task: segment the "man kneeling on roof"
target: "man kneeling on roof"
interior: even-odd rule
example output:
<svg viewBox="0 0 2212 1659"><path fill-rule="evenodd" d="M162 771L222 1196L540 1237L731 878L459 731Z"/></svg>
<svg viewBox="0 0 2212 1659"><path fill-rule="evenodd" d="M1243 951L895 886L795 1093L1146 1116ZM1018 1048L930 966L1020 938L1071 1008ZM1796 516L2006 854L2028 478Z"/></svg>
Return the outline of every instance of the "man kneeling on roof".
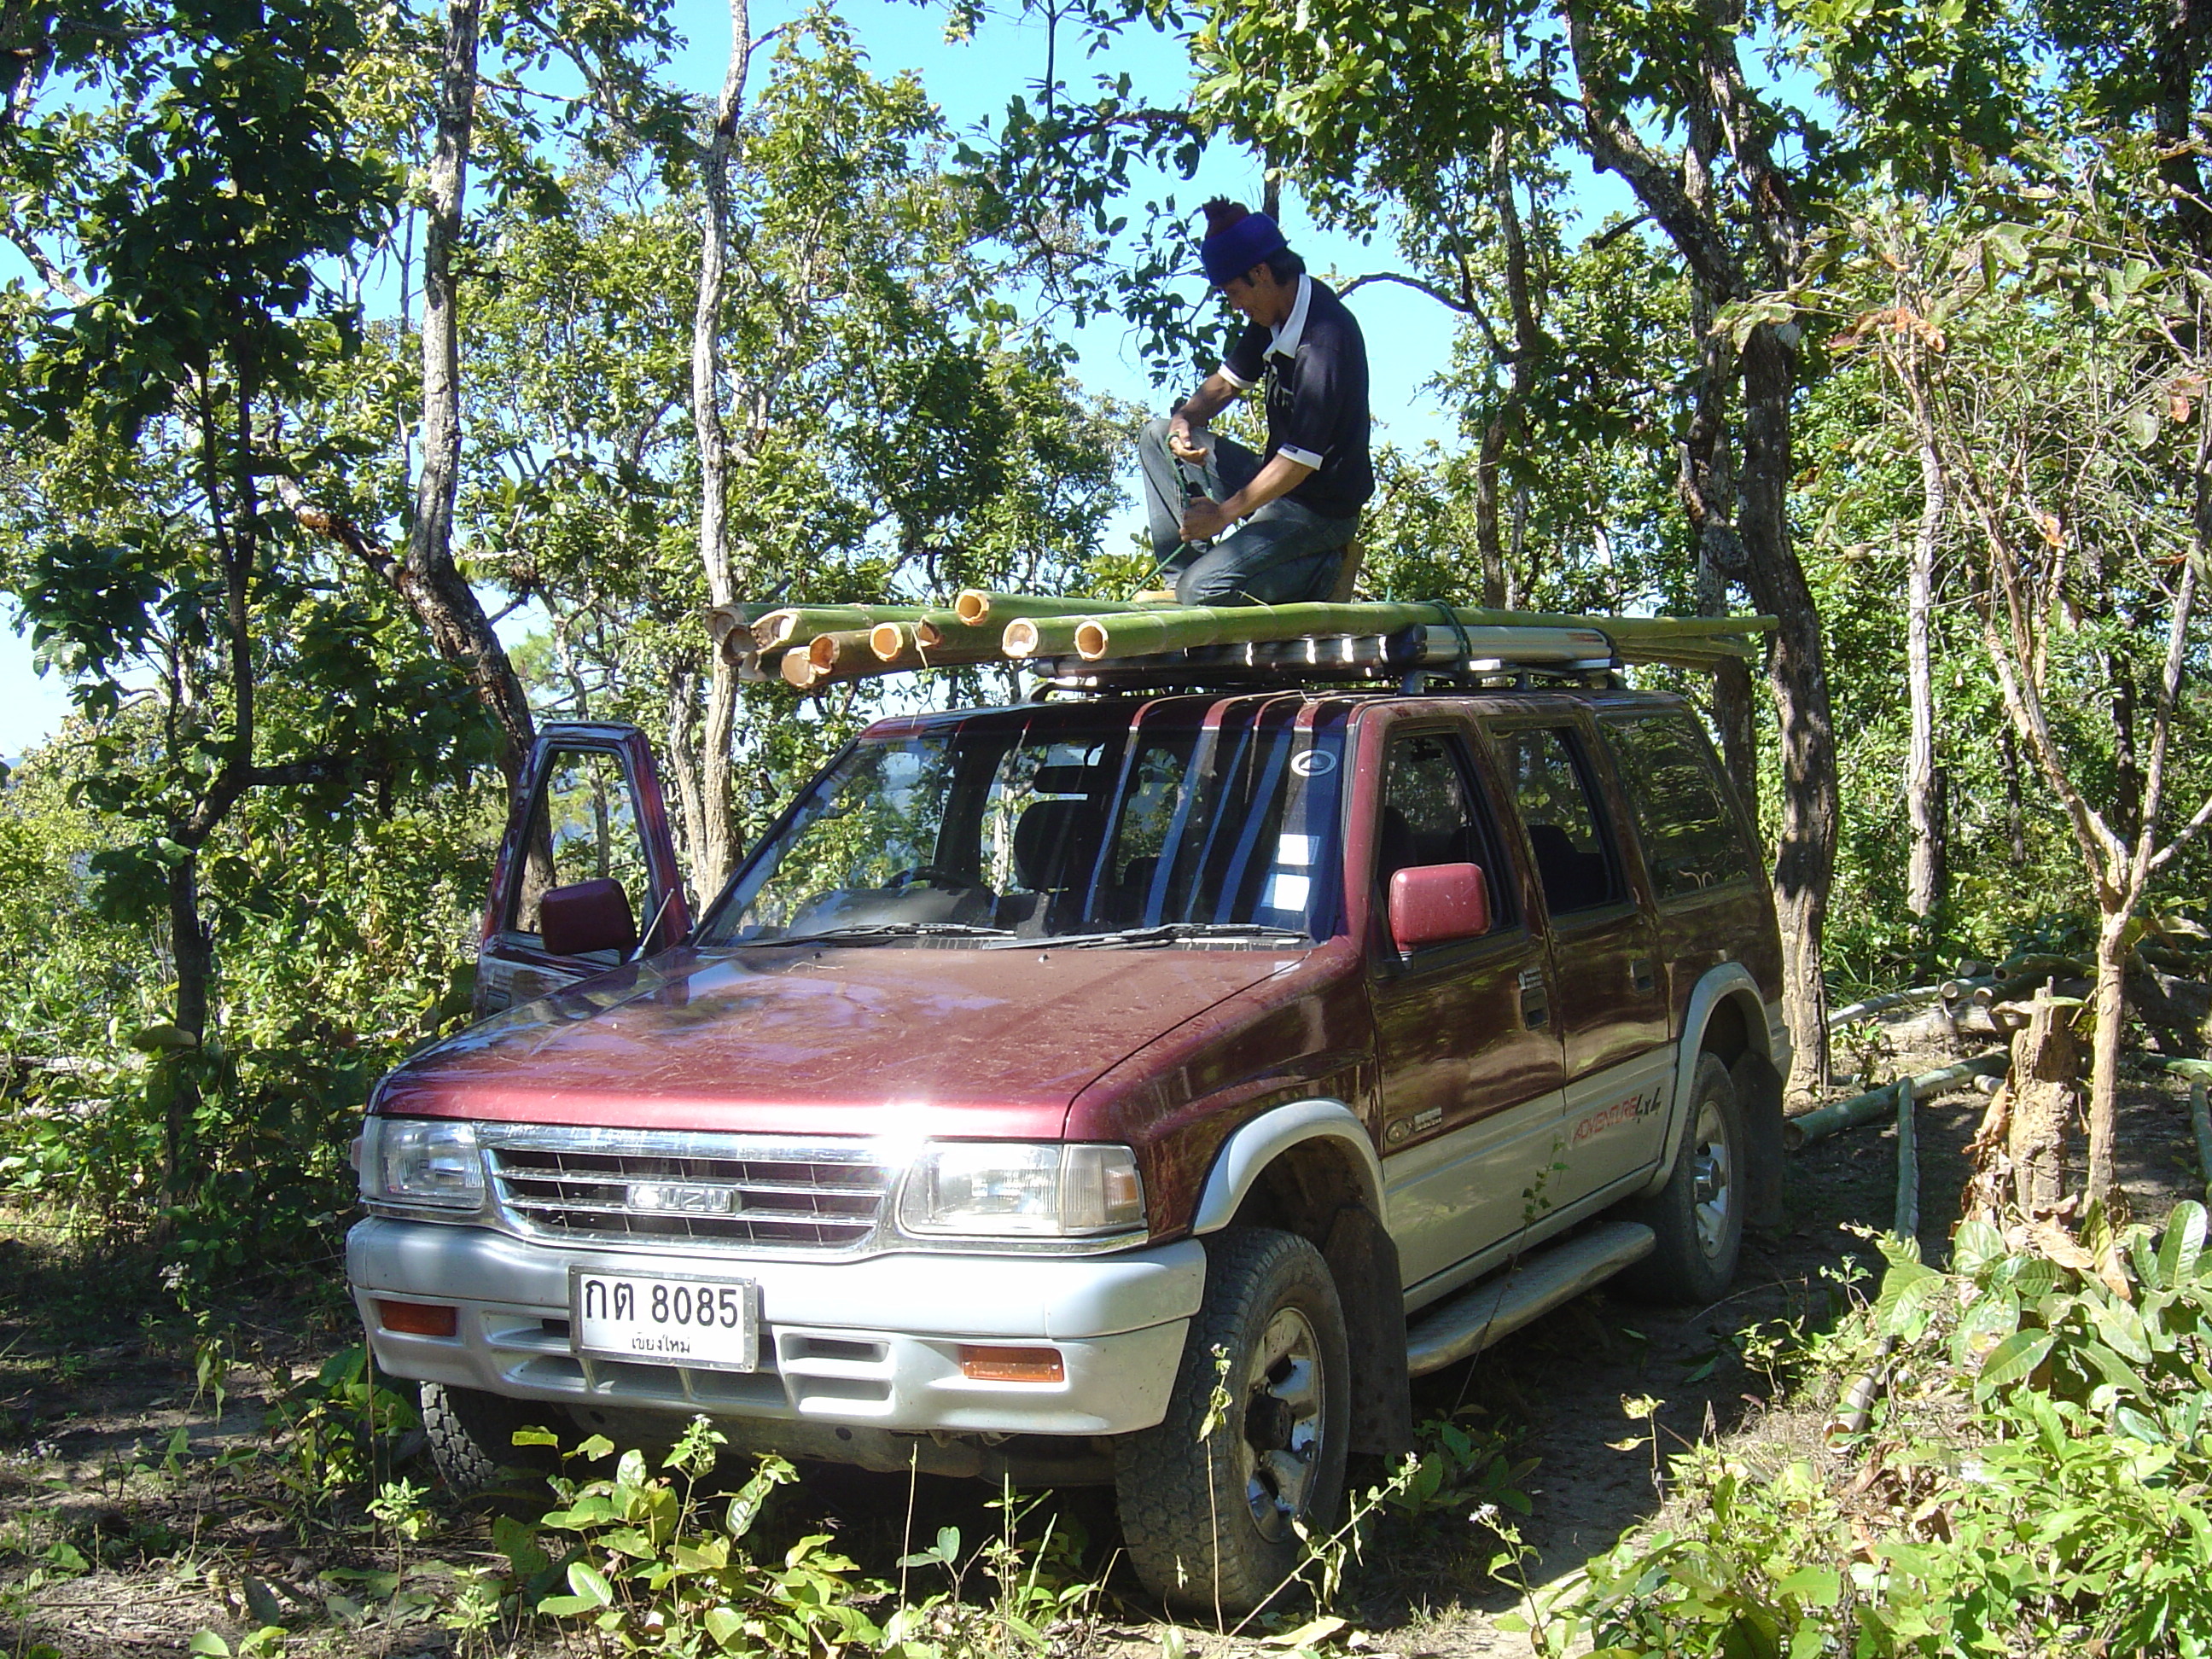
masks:
<svg viewBox="0 0 2212 1659"><path fill-rule="evenodd" d="M1207 230L1200 247L1205 276L1249 323L1224 363L1171 416L1147 426L1140 447L1152 548L1178 601L1186 605L1280 604L1328 599L1357 527L1360 508L1373 492L1366 354L1358 324L1333 291L1310 276L1273 219L1218 198L1204 205ZM1211 418L1255 385L1263 385L1267 441L1264 455L1206 429Z"/></svg>

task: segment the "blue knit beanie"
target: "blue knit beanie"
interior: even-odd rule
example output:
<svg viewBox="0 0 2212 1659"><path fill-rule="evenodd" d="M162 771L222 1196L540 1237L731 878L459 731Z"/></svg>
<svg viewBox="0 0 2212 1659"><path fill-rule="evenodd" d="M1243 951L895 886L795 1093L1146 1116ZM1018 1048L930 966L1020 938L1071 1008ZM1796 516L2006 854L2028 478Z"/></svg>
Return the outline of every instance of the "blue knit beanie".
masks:
<svg viewBox="0 0 2212 1659"><path fill-rule="evenodd" d="M1255 211L1206 236L1200 243L1200 263L1206 279L1217 288L1241 276L1270 256L1288 247L1287 240L1272 217Z"/></svg>

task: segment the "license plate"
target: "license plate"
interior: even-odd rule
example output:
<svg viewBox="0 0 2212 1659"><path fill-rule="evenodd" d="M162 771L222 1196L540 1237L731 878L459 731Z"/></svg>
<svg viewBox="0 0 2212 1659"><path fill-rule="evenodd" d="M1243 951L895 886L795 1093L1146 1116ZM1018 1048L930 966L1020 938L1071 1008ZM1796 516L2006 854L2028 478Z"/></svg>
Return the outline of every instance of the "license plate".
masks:
<svg viewBox="0 0 2212 1659"><path fill-rule="evenodd" d="M578 1353L614 1359L739 1371L757 1370L759 1334L758 1288L756 1283L647 1273L612 1273L570 1267L572 1348Z"/></svg>

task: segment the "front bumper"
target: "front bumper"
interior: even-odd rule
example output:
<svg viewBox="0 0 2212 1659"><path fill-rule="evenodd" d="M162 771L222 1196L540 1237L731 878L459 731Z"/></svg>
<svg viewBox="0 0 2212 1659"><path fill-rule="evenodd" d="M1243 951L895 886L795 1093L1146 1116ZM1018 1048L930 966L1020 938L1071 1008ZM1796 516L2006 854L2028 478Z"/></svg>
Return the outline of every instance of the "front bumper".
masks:
<svg viewBox="0 0 2212 1659"><path fill-rule="evenodd" d="M716 1251L592 1249L541 1244L479 1227L369 1218L348 1236L348 1277L378 1363L395 1376L599 1410L659 1412L914 1434L1111 1436L1154 1425L1164 1417L1186 1332L1204 1290L1205 1250L1194 1239L1113 1256L1079 1257L902 1254L836 1262L749 1259ZM615 1271L653 1267L754 1281L760 1286L760 1370L744 1373L577 1357L568 1341L570 1265ZM975 1342L1057 1347L1066 1377L1059 1384L976 1381L962 1372L958 1347ZM436 1339L383 1329L373 1303L380 1297L455 1305L459 1334Z"/></svg>

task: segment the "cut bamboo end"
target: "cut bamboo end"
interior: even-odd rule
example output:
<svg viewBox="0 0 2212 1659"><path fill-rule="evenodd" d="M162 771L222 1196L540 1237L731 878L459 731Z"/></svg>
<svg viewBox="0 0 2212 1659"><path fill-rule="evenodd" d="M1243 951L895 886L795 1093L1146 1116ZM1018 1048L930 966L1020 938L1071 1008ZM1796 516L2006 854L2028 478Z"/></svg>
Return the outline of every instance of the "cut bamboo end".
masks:
<svg viewBox="0 0 2212 1659"><path fill-rule="evenodd" d="M887 664L912 654L921 624L887 622L877 624L869 633L870 646L876 657Z"/></svg>
<svg viewBox="0 0 2212 1659"><path fill-rule="evenodd" d="M1088 660L1096 660L1104 656L1108 648L1108 632L1097 621L1087 619L1079 624L1075 631L1075 644L1079 654Z"/></svg>
<svg viewBox="0 0 2212 1659"><path fill-rule="evenodd" d="M788 642L799 613L794 608L769 611L752 623L752 636L757 648L764 651L780 648Z"/></svg>
<svg viewBox="0 0 2212 1659"><path fill-rule="evenodd" d="M1026 658L1036 653L1038 648L1038 629L1035 620L1028 618L1018 618L1007 624L1002 637L1002 645L1006 654L1011 658Z"/></svg>
<svg viewBox="0 0 2212 1659"><path fill-rule="evenodd" d="M956 597L953 608L960 622L973 625L984 623L989 619L993 599L997 596L987 591L969 589L961 591Z"/></svg>
<svg viewBox="0 0 2212 1659"><path fill-rule="evenodd" d="M793 650L786 652L781 659L781 672L785 681L796 689L803 691L813 690L817 683L825 677L825 672L813 662L810 652Z"/></svg>

